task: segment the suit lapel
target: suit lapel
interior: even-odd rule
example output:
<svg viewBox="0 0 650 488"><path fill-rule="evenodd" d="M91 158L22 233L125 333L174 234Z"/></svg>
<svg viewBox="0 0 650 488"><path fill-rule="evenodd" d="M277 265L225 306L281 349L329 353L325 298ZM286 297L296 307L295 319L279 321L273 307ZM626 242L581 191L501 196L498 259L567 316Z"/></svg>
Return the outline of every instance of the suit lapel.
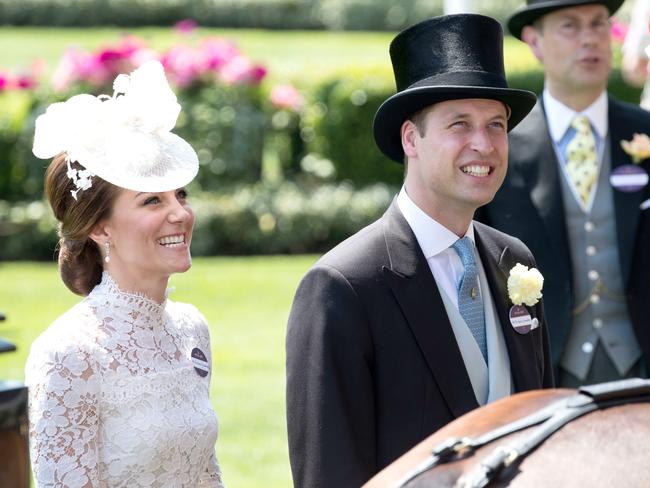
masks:
<svg viewBox="0 0 650 488"><path fill-rule="evenodd" d="M483 264L495 305L508 352L515 391L523 391L542 387L536 373L535 361L539 360L532 334L518 334L511 325L509 317L510 303L507 290L507 281L510 269L517 264L517 260L508 247L497 238L497 234L487 226L475 222L475 233L477 248Z"/></svg>
<svg viewBox="0 0 650 488"><path fill-rule="evenodd" d="M383 221L385 239L391 266L383 266L383 276L393 293L401 309L430 370L450 410L456 418L479 406L478 405L441 297L427 262L412 231L394 201L384 216Z"/></svg>
<svg viewBox="0 0 650 488"><path fill-rule="evenodd" d="M643 199L644 191L630 192L623 192L613 189L620 263L624 286L628 284L631 267L635 238L639 221L640 205ZM626 164L633 164L630 158L623 150L620 143L623 140L629 140L633 138L635 123L627 119L627 111L621 109L618 103L610 97L608 113L611 154L611 170Z"/></svg>
<svg viewBox="0 0 650 488"><path fill-rule="evenodd" d="M522 138L521 142L526 148L518 152L529 155L522 163L524 171L527 176L526 180L532 200L544 225L549 242L558 256L562 256L562 261L569 263L568 248L568 238L564 218L564 208L562 197L560 177L555 149L549 133L542 102L538 102L527 118L526 123L520 134Z"/></svg>

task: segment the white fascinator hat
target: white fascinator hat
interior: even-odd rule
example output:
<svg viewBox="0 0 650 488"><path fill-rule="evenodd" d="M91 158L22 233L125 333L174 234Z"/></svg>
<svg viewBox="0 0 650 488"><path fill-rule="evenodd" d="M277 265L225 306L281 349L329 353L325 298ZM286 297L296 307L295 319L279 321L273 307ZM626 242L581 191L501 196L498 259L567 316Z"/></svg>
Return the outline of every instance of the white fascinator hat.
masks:
<svg viewBox="0 0 650 488"><path fill-rule="evenodd" d="M92 187L92 179L95 175L119 187L140 192L160 192L173 190L184 186L191 182L198 172L198 158L196 152L185 140L171 132L175 125L181 108L166 79L162 65L157 61L148 61L128 75L122 74L115 79L113 96L83 94L74 96L64 102L51 104L36 120L33 153L37 158L50 159L64 152L68 166L68 176L77 187L71 194L77 200L77 192ZM78 162L84 169L72 169L71 162Z"/></svg>

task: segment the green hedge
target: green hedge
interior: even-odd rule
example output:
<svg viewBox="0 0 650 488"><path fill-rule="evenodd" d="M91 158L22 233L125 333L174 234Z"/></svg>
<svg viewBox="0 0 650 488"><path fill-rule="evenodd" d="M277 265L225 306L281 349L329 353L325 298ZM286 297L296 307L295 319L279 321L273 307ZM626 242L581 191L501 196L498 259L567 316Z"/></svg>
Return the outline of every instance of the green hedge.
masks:
<svg viewBox="0 0 650 488"><path fill-rule="evenodd" d="M262 95L259 86L238 86L210 85L179 92L179 102L184 109L174 132L187 140L197 151L200 163L200 169L197 180L203 190L218 190L224 183L243 182L257 182L261 177L264 139L269 121L262 105Z"/></svg>
<svg viewBox="0 0 650 488"><path fill-rule="evenodd" d="M388 206L397 189L383 184L374 184L359 190L349 183L331 184L316 184L312 182L285 182L277 184L240 185L227 189L208 193L190 194L190 200L196 213L196 222L192 247L195 256L223 254L265 254L323 252L379 217ZM56 236L56 223L46 203L40 201L25 203L11 203L0 200L0 261L20 259L51 260L55 256Z"/></svg>
<svg viewBox="0 0 650 488"><path fill-rule="evenodd" d="M442 0L404 0L397 2L390 0L0 0L0 22L11 25L80 26L114 25L119 26L170 25L184 18L191 18L206 26L281 29L389 30L398 30L419 21L442 13ZM480 13L490 15L502 21L522 2L518 0L480 2L477 8Z"/></svg>
<svg viewBox="0 0 650 488"><path fill-rule="evenodd" d="M403 178L403 167L387 159L378 149L372 135L372 124L375 112L382 102L394 92L394 82L377 74L364 72L343 74L316 87L312 95L315 102L309 107L304 118L303 129L309 150L331 161L335 168L337 181L350 181L357 185L363 185L378 181L393 184L400 184Z"/></svg>

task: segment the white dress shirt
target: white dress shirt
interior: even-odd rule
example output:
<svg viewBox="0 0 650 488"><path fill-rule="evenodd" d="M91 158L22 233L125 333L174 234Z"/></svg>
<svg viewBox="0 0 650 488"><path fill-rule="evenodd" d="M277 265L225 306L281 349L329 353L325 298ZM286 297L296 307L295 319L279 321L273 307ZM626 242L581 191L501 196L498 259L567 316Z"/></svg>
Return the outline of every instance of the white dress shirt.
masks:
<svg viewBox="0 0 650 488"><path fill-rule="evenodd" d="M458 288L464 272L463 264L457 252L451 247L459 238L456 234L432 218L417 206L408 195L403 186L397 198L397 205L411 228L426 259L436 282L443 289L458 310ZM470 224L465 235L469 237L475 245L473 222ZM474 246L475 260L480 263L479 257Z"/></svg>

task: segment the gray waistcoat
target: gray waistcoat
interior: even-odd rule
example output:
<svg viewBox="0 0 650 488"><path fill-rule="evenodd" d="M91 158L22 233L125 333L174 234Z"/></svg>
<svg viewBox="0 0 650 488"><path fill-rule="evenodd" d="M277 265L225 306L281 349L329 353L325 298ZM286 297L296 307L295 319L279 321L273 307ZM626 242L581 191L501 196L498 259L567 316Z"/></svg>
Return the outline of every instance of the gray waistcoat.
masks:
<svg viewBox="0 0 650 488"><path fill-rule="evenodd" d="M600 341L619 374L624 375L642 354L633 331L627 310L621 274L613 202L613 191L609 181L611 158L608 137L605 141L603 158L600 168L596 194L591 209L586 214L579 206L561 167L561 183L572 265L575 312L572 327L561 360L562 368L582 380L587 376L597 342Z"/></svg>

